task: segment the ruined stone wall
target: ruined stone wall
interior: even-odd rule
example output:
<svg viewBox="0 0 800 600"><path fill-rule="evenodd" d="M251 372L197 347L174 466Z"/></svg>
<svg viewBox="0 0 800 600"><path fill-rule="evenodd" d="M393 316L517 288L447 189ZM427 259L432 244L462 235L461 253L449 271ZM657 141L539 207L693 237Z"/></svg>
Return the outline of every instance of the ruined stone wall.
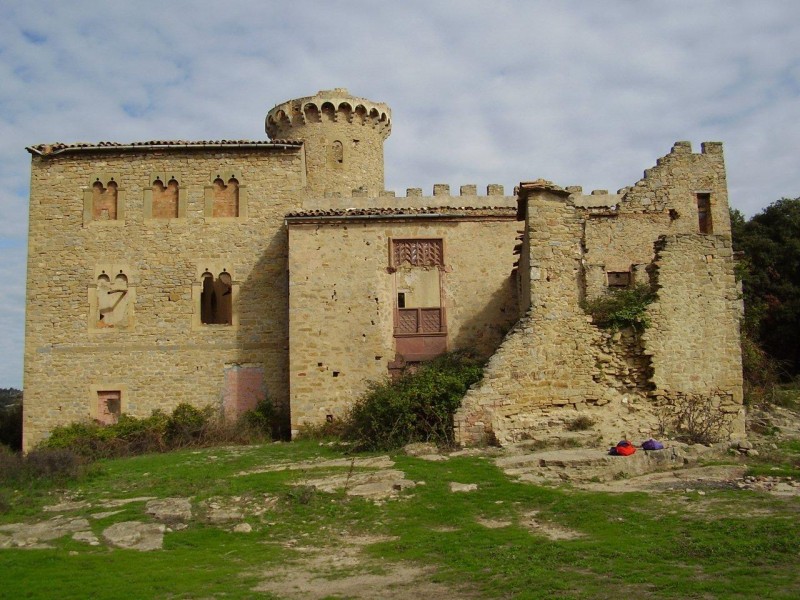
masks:
<svg viewBox="0 0 800 600"><path fill-rule="evenodd" d="M589 321L579 304L582 294L582 222L573 207L565 203L564 199L547 193L541 193L527 200L526 236L528 240L528 258L523 263L529 264L531 309L507 336L486 367L483 381L468 392L455 418L458 439L465 443L481 442L489 434L502 443L512 441L531 428L543 411L557 407L609 401L607 388L598 384L594 378L599 376L597 354L603 336Z"/></svg>
<svg viewBox="0 0 800 600"><path fill-rule="evenodd" d="M708 142L703 144L701 153L693 153L689 142L677 142L668 155L658 159L655 166L645 171L644 177L633 186L622 190L620 195L608 195L609 200L603 203L604 195L596 192L591 196L572 195L571 200L576 206L588 205L580 211L585 215L585 260L587 297L592 297L603 293L607 286L606 272L630 272L634 283L648 283L648 278L644 269L654 258L654 242L662 235L699 233L698 193L708 194L710 200L711 224L714 235L730 235L730 227L725 170L721 143Z"/></svg>
<svg viewBox="0 0 800 600"><path fill-rule="evenodd" d="M733 272L724 166L719 144L704 143L702 155L692 154L687 143L678 143L642 180L611 203L593 197L591 204L544 181L521 184L520 209L526 220L520 267L522 298L530 309L505 339L486 367L483 381L468 392L455 418L458 439L465 444L495 439L502 444L564 424L567 417L584 407L603 405L603 412L594 416L607 423L605 431L646 436L656 428L658 407L692 397L730 416L732 435L743 433L741 354L739 343L740 302ZM597 329L580 307L581 299L605 292L607 271L630 271L634 282L655 284L659 300L651 305L652 327L640 338L628 331L614 333ZM697 193L709 196L714 235L701 234L697 208Z"/></svg>
<svg viewBox="0 0 800 600"><path fill-rule="evenodd" d="M515 288L512 273L514 233L518 225L509 212L505 217L455 218L375 218L293 223L289 225L290 271L290 389L293 431L305 424L320 424L328 415L340 416L365 388L369 381L386 379L396 352L394 336L395 276L389 267L390 239L441 238L444 243L444 268L442 276L448 349L469 348L487 356L496 348L504 334L517 318Z"/></svg>
<svg viewBox="0 0 800 600"><path fill-rule="evenodd" d="M643 336L646 354L652 357L654 396L657 400L673 402L689 396L705 399L730 416L732 435L744 434L744 425L739 321L742 313L741 299L735 281L731 242L724 236L684 235L664 236L658 243L655 264L655 279L658 286L657 300L648 309L652 323Z"/></svg>
<svg viewBox="0 0 800 600"><path fill-rule="evenodd" d="M95 415L98 391L121 390L123 412L144 417L157 407L168 411L182 401L199 406L231 401L242 381L248 391L260 388L253 378L261 373L263 391L283 406L288 400L287 246L283 215L299 207L303 178L301 149L272 147L246 150L146 150L138 152L79 152L32 158L24 388L26 394L24 424L26 449L42 439L54 427ZM216 277L225 270L232 278L233 312L231 325L203 325L200 321L200 294L206 269ZM179 187L180 218L144 218L156 176L163 184L174 178ZM241 217L206 217L218 174L228 185L232 177L238 181ZM108 189L116 187L117 220L92 212L92 185L98 181ZM104 305L103 285L111 288Z"/></svg>

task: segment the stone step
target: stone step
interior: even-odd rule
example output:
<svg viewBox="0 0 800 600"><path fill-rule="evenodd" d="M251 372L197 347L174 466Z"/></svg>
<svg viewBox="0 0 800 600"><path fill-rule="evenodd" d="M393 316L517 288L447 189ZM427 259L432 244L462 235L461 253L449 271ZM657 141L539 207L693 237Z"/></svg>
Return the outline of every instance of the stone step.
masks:
<svg viewBox="0 0 800 600"><path fill-rule="evenodd" d="M553 450L521 454L514 454L498 457L494 463L507 474L525 481L607 481L624 477L633 477L653 472L680 468L695 463L697 456L704 451L674 445L663 450L651 451L638 450L635 454L628 456L610 456L607 450L581 448L583 449Z"/></svg>

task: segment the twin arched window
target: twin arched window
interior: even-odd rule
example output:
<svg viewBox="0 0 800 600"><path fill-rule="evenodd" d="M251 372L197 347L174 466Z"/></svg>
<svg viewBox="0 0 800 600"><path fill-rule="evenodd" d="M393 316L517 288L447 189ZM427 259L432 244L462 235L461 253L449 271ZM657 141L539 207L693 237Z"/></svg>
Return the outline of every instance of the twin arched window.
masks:
<svg viewBox="0 0 800 600"><path fill-rule="evenodd" d="M170 178L165 185L159 177L153 182L152 189L152 198L151 217L157 219L163 219L178 218L179 214L179 182L174 178Z"/></svg>
<svg viewBox="0 0 800 600"><path fill-rule="evenodd" d="M211 272L207 271L202 274L202 288L200 300L200 311L202 324L214 324L231 325L233 321L232 301L233 291L233 282L229 272L223 271L215 277Z"/></svg>
<svg viewBox="0 0 800 600"><path fill-rule="evenodd" d="M213 203L211 217L236 217L240 216L239 196L239 181L232 177L225 183L221 177L217 177L212 184Z"/></svg>
<svg viewBox="0 0 800 600"><path fill-rule="evenodd" d="M92 220L116 220L118 215L118 187L116 182L112 179L105 184L100 180L96 180L92 187L91 195L92 209Z"/></svg>

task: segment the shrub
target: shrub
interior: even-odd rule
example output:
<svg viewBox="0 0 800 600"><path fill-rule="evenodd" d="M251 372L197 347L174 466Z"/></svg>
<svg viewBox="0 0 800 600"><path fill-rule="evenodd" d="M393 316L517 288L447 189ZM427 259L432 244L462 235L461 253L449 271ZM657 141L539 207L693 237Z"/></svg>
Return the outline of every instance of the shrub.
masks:
<svg viewBox="0 0 800 600"><path fill-rule="evenodd" d="M566 424L566 430L575 432L580 431L584 431L589 429L594 426L595 422L591 417L584 415L577 417Z"/></svg>
<svg viewBox="0 0 800 600"><path fill-rule="evenodd" d="M116 455L110 452L111 441L113 437L113 432L110 427L104 427L95 422L77 422L64 426L59 426L53 429L48 439L42 442L39 447L50 449L69 449L84 457L94 459Z"/></svg>
<svg viewBox="0 0 800 600"><path fill-rule="evenodd" d="M744 396L745 403L751 406L778 403L778 387L782 373L782 368L780 362L764 351L744 327L741 337L741 343L743 370Z"/></svg>
<svg viewBox="0 0 800 600"><path fill-rule="evenodd" d="M170 447L181 447L198 443L209 427L210 422L214 414L214 408L210 406L199 409L187 403L180 403L173 411L172 415L168 418L165 430L166 439Z"/></svg>
<svg viewBox="0 0 800 600"><path fill-rule="evenodd" d="M350 428L350 423L345 419L334 417L331 421L327 421L317 424L303 424L294 439L330 440L341 439L347 438Z"/></svg>
<svg viewBox="0 0 800 600"><path fill-rule="evenodd" d="M97 422L80 422L55 428L48 439L41 444L42 448L59 449L69 449L84 457L91 459L109 458L172 450L189 446L205 446L228 443L248 443L269 437L273 424L274 411L270 402L266 399L253 410L246 413L235 423L225 422L211 406L199 409L185 403L178 405L170 415L156 409L149 417L141 418L123 414L115 424L103 425Z"/></svg>
<svg viewBox="0 0 800 600"><path fill-rule="evenodd" d="M659 415L661 433L673 433L677 439L688 443L709 444L718 442L725 438L729 431L729 417L713 404L712 398L702 395L683 395L673 399L664 407Z"/></svg>
<svg viewBox="0 0 800 600"><path fill-rule="evenodd" d="M40 449L34 450L25 455L0 449L0 484L23 484L46 481L61 483L68 480L75 479L82 474L85 460L76 453L70 450L60 449Z"/></svg>
<svg viewBox="0 0 800 600"><path fill-rule="evenodd" d="M393 382L373 383L362 397L358 399L345 419L345 437L355 442L358 449L393 449L412 442L423 441L434 442L441 445L450 445L454 442L453 416L468 388L482 377L482 364L465 353L455 352L443 355L421 366L413 373L407 374Z"/></svg>
<svg viewBox="0 0 800 600"><path fill-rule="evenodd" d="M275 422L276 415L274 407L270 399L266 398L259 402L255 408L244 413L239 420L241 427L248 431L245 432L254 434L253 435L265 437L271 435Z"/></svg>
<svg viewBox="0 0 800 600"><path fill-rule="evenodd" d="M651 325L646 311L649 304L653 302L656 296L655 292L648 285L640 284L630 288L609 290L603 295L582 303L583 310L592 317L594 323L599 327L615 331L629 326L636 331L642 331Z"/></svg>

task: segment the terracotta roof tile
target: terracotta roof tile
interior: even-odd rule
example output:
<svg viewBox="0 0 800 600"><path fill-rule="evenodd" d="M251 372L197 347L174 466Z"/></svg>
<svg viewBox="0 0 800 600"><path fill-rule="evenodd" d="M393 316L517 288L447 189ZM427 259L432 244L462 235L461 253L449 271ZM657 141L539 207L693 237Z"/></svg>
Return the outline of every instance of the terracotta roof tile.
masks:
<svg viewBox="0 0 800 600"><path fill-rule="evenodd" d="M174 140L151 140L151 141L124 143L104 141L92 143L81 142L68 144L58 142L54 143L33 145L26 148L30 153L45 156L69 152L100 150L139 150L158 149L168 147L189 147L193 148L214 147L267 147L300 146L303 142L292 140L208 140L196 141Z"/></svg>
<svg viewBox="0 0 800 600"><path fill-rule="evenodd" d="M286 219L331 218L340 218L374 216L493 216L508 217L516 215L516 208L510 207L456 207L443 206L439 207L379 207L336 209L314 210L292 212L286 215Z"/></svg>

